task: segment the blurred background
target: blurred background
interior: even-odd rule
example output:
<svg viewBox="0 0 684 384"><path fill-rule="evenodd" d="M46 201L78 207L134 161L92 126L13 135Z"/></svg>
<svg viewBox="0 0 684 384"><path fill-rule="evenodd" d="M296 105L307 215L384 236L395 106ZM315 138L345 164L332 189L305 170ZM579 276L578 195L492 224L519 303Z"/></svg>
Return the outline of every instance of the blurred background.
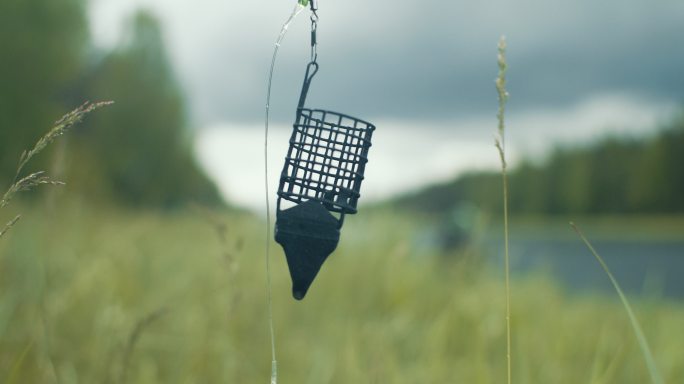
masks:
<svg viewBox="0 0 684 384"><path fill-rule="evenodd" d="M319 68L306 105L338 111L373 122L377 127L362 190L360 214L347 220L339 249L327 263L303 304L290 301L287 269L279 247L273 247L276 324L284 382L331 383L368 382L502 382L505 368L502 275L502 198L499 156L493 144L496 131L496 45L501 34L508 40L507 154L510 166L511 258L514 275L514 369L518 382L644 383L649 379L626 318L605 275L567 224L572 219L582 227L635 302L666 382L684 381L684 341L677 327L684 318L684 170L684 50L680 49L684 26L684 3L675 1L497 1L479 5L447 0L398 4L387 0L319 2ZM268 70L275 39L296 1L243 2L210 0L0 0L0 192L12 185L20 157L64 114L86 101L113 100L115 104L97 110L35 158L24 172L43 170L66 186L45 186L21 195L0 210L1 224L23 215L0 239L0 383L266 382L270 364L265 311L263 149L264 112ZM292 24L280 51L274 76L269 147L270 197L273 201L309 53L309 20L305 11Z"/></svg>

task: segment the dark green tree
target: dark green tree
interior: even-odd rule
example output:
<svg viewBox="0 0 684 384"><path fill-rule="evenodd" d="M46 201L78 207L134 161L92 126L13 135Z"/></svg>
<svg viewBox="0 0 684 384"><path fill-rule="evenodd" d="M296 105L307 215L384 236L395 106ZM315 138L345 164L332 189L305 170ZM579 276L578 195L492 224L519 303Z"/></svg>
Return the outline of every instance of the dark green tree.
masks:
<svg viewBox="0 0 684 384"><path fill-rule="evenodd" d="M548 195L546 187L544 168L531 163L530 161L524 161L520 166L513 170L510 176L511 181L510 198L509 205L511 212L537 213L545 209L547 202L546 196Z"/></svg>
<svg viewBox="0 0 684 384"><path fill-rule="evenodd" d="M641 214L679 214L684 213L684 133L684 117L680 117L651 137L636 140L628 137L609 137L590 145L556 148L545 162L537 165L527 161L511 170L509 179L510 195L510 212L517 214L547 215L612 214L634 213ZM435 215L443 214L464 203L471 203L486 211L496 214L501 211L501 197L498 186L500 176L494 171L464 175L448 183L428 187L423 190L396 199L398 206Z"/></svg>
<svg viewBox="0 0 684 384"><path fill-rule="evenodd" d="M178 206L190 200L206 203L216 203L220 200L216 189L198 168L192 155L188 118L183 95L172 70L163 41L161 28L156 19L148 12L140 11L133 18L127 39L115 51L103 58L89 79L86 93L90 99L114 99L116 104L91 120L78 139L78 144L84 158L92 159L90 166L81 169L79 180L87 181L83 187L102 186L99 190L114 197L121 202L136 206L148 205L166 208Z"/></svg>
<svg viewBox="0 0 684 384"><path fill-rule="evenodd" d="M9 176L0 178L4 180L10 178L16 168L19 155L40 137L54 123L55 119L82 102L71 100L71 85L83 69L88 40L88 30L84 0L1 0L0 5L0 174ZM36 161L45 161L45 155Z"/></svg>
<svg viewBox="0 0 684 384"><path fill-rule="evenodd" d="M684 118L680 118L667 130L650 142L643 151L640 162L634 167L634 174L630 181L630 187L628 197L631 206L638 210L656 213L679 212L684 212L684 172L682 168L684 161Z"/></svg>

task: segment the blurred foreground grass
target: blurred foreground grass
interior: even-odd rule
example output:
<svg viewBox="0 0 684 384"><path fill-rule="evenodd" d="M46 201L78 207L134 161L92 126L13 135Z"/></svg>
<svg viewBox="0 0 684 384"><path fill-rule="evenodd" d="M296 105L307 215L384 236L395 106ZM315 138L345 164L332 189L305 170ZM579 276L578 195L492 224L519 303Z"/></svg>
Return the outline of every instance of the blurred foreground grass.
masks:
<svg viewBox="0 0 684 384"><path fill-rule="evenodd" d="M190 210L172 214L122 212L70 203L64 207L38 211L21 207L25 217L0 243L0 383L267 383L270 375L270 355L266 317L263 223L248 215ZM291 299L288 270L279 246L273 245L274 312L280 383L499 383L505 380L505 335L503 282L475 254L440 255L413 246L411 239L416 227L405 217L389 214L365 213L348 219L338 250L330 257L303 303ZM616 297L565 297L548 278L536 277L513 281L513 365L514 383L648 383L648 374L624 311ZM667 383L684 383L684 306L676 301L632 301Z"/></svg>

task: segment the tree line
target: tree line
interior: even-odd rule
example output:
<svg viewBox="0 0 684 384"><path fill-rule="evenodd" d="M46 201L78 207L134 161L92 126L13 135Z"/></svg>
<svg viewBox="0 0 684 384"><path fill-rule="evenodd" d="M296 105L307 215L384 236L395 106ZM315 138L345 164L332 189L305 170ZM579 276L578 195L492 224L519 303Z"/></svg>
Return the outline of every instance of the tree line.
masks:
<svg viewBox="0 0 684 384"><path fill-rule="evenodd" d="M183 92L176 79L166 51L159 22L150 12L139 11L130 19L124 40L110 52L97 49L90 41L86 0L3 0L0 4L0 165L0 187L10 182L20 154L42 136L58 117L86 101L113 100L115 104L92 115L46 154L42 154L37 167L54 168L69 185L69 194L98 202L115 202L135 207L144 206L171 208L191 201L208 204L220 204L220 198L216 188L200 170L192 155L188 112Z"/></svg>
<svg viewBox="0 0 684 384"><path fill-rule="evenodd" d="M508 205L513 214L544 215L585 214L684 214L684 116L680 116L653 136L641 139L626 137L608 137L592 144L580 146L558 146L541 164L527 160L509 171L510 200ZM428 187L422 190L394 199L393 205L431 214L442 214L450 212L465 204L474 204L482 210L495 214L502 212L501 174L497 172L480 172L467 174L449 182Z"/></svg>

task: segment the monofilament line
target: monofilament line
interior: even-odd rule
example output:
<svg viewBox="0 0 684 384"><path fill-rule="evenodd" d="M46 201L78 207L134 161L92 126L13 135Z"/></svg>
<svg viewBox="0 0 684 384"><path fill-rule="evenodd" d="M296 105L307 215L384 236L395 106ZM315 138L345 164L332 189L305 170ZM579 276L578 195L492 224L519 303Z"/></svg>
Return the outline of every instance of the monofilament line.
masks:
<svg viewBox="0 0 684 384"><path fill-rule="evenodd" d="M506 57L506 41L504 36L501 36L498 46L498 55L497 59L499 71L496 81L496 86L498 97L499 106L497 115L498 123L498 136L495 141L495 144L500 156L501 164L503 188L504 220L504 248L505 278L506 304L506 322L507 360L507 383L511 384L511 323L510 318L511 314L510 293L510 274L509 241L508 206L508 189L507 166L505 155L505 105L508 98L508 94L506 90L506 72L507 68Z"/></svg>
<svg viewBox="0 0 684 384"><path fill-rule="evenodd" d="M272 289L270 265L271 216L269 194L269 189L268 176L269 172L268 167L268 145L271 91L273 74L279 48L285 36L290 24L304 8L303 6L298 3L281 29L275 44L268 79L265 113L264 152L264 184L265 188L266 220L265 255L267 282L267 299L269 328L270 332L271 350L272 361L271 362L271 384L277 384L277 364L275 342L272 301Z"/></svg>

